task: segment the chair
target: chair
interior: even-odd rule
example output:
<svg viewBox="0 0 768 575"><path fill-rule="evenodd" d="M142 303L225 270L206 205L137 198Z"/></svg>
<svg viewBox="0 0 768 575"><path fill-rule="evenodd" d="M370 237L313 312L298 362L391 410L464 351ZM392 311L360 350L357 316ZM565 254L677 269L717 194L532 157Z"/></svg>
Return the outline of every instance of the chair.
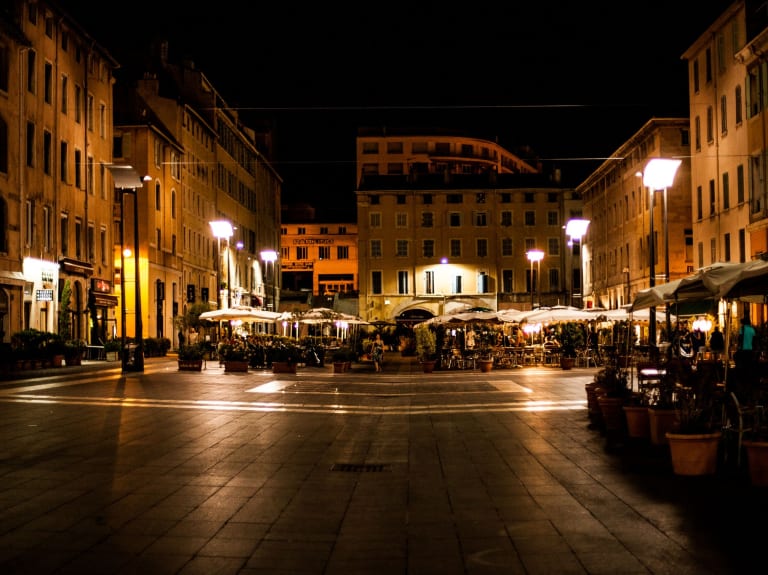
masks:
<svg viewBox="0 0 768 575"><path fill-rule="evenodd" d="M745 433L755 431L759 428L762 411L762 406L743 406L735 393L732 391L728 393L730 401L726 401L723 431L729 435L736 436L736 459L737 467L740 467L743 438Z"/></svg>

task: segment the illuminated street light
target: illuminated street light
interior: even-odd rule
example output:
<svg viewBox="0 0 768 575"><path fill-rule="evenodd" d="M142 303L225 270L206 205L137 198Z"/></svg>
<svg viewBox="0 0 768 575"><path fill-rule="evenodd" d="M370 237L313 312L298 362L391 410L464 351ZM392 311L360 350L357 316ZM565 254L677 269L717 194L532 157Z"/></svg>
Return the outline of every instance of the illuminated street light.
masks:
<svg viewBox="0 0 768 575"><path fill-rule="evenodd" d="M260 252L261 259L265 262L265 276L269 279L266 272L269 263L271 262L272 266L271 280L272 292L272 300L271 307L272 311L277 311L277 292L276 271L275 267L278 256L277 252L273 250L265 250ZM268 305L266 309L270 309ZM265 298L266 296L266 289L265 291ZM268 285L268 282L264 282Z"/></svg>
<svg viewBox="0 0 768 575"><path fill-rule="evenodd" d="M643 185L649 189L650 199L650 208L649 223L650 227L649 246L649 277L650 287L655 287L655 252L654 225L653 216L655 204L655 191L663 189L663 227L665 254L665 282L669 282L669 239L667 189L672 186L677 171L683 161L675 159L653 158L647 163L643 172ZM649 309L649 345L656 345L656 311L655 306ZM671 320L669 303L666 307L666 327L668 341L671 341Z"/></svg>
<svg viewBox="0 0 768 575"><path fill-rule="evenodd" d="M544 256L544 252L540 250L529 250L526 255L530 262L531 266L531 309L534 310L534 291L536 291L536 279L540 274L540 263ZM534 276L533 265L536 261L538 265L538 272L536 277Z"/></svg>
<svg viewBox="0 0 768 575"><path fill-rule="evenodd" d="M217 266L217 281L219 292L219 309L223 309L224 300L222 296L220 270L221 252L221 239L227 239L228 245L233 233L233 228L231 222L224 220L210 221L210 226L213 234L217 239L217 262L220 262ZM229 257L227 257L227 308L231 308L230 266L229 263Z"/></svg>
<svg viewBox="0 0 768 575"><path fill-rule="evenodd" d="M566 225L566 235L570 237L569 246L576 242L578 246L579 260L579 286L580 292L579 297L580 305L583 309L583 275L582 270L583 266L582 255L582 239L586 233L591 220L584 219L570 219ZM573 305L573 277L571 277L571 305ZM571 269L571 276L573 275ZM571 254L573 253L571 249Z"/></svg>

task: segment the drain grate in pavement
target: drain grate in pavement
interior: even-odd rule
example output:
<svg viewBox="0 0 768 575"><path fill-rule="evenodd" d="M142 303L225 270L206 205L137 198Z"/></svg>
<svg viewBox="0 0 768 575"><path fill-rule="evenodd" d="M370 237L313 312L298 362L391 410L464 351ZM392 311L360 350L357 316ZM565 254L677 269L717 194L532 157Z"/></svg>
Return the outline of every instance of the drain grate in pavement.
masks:
<svg viewBox="0 0 768 575"><path fill-rule="evenodd" d="M382 472L388 469L389 466L385 464L373 464L351 463L336 463L331 467L331 471L347 472L351 472L355 473L360 472L366 473L373 472Z"/></svg>

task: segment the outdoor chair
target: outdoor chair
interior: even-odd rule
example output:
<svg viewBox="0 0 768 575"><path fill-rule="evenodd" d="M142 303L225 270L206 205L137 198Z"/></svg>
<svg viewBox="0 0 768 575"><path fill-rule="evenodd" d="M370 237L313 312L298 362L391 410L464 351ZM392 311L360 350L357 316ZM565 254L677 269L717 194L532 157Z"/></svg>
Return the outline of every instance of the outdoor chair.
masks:
<svg viewBox="0 0 768 575"><path fill-rule="evenodd" d="M757 405L742 405L735 393L731 391L728 398L724 406L725 412L723 430L725 434L735 438L736 444L736 462L738 468L741 464L741 456L743 439L745 434L759 429L763 408ZM728 453L726 449L726 458Z"/></svg>

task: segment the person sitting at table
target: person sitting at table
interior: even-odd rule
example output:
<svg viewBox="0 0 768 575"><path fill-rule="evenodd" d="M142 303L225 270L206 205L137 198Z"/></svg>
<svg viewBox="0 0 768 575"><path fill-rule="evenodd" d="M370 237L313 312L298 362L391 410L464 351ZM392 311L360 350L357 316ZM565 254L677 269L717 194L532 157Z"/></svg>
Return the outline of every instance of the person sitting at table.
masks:
<svg viewBox="0 0 768 575"><path fill-rule="evenodd" d="M545 339L544 346L547 347L560 347L560 344L555 335L554 330L550 330L547 335Z"/></svg>

